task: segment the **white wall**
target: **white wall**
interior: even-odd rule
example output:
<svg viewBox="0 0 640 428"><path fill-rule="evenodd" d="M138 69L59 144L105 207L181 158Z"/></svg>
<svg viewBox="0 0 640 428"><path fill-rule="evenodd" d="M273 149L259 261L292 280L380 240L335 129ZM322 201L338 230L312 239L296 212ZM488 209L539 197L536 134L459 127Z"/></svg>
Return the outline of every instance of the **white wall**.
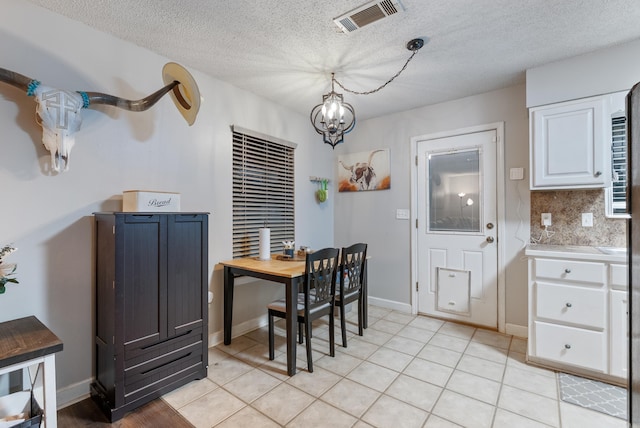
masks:
<svg viewBox="0 0 640 428"><path fill-rule="evenodd" d="M411 265L410 242L412 225L407 220L395 220L396 208L410 209L411 196L411 137L502 121L505 123L505 168L524 167L526 178L528 161L528 116L525 104L525 85L519 85L505 89L440 104L420 108L384 117L359 122L355 130L347 136L345 144L336 149L336 154L357 152L389 147L391 162L391 190L335 194L335 245L345 245L361 240L369 243L369 253L372 257L369 266L369 293L372 298L379 299L392 306L409 308L411 304ZM528 180L510 181L506 173L506 230L502 239L506 249L506 323L518 326L527 326L527 268L523 248L529 237L529 199Z"/></svg>
<svg viewBox="0 0 640 428"><path fill-rule="evenodd" d="M558 102L628 90L640 80L640 39L632 42L547 64L527 70L526 74L527 96L527 107L531 107Z"/></svg>
<svg viewBox="0 0 640 428"><path fill-rule="evenodd" d="M204 99L195 125L189 128L167 95L147 112L132 113L106 106L83 111L84 122L71 155L70 170L62 174L50 173L49 156L41 143L41 131L34 121L35 102L21 91L0 83L0 180L3 210L0 225L0 244L13 243L20 249L6 261L17 262L19 285L11 286L0 298L0 322L34 314L63 340L65 349L57 355L57 376L60 405L86 395L93 373L93 331L94 297L92 212L121 210L121 192L132 188L173 191L182 193L182 211L211 211L209 226L209 255L210 289L215 295L210 310L210 334L222 331L222 273L215 263L231 257L231 124L236 125L296 143L296 243L317 248L333 244L333 203L332 199L320 206L314 199L315 184L309 181L309 176L332 176L333 152L321 143L305 117L196 71L191 69ZM105 92L131 99L140 99L162 87L161 67L170 60L20 0L0 0L0 66L42 81L45 85L66 89ZM235 324L266 314L265 305L282 291L279 287L254 284L237 287Z"/></svg>

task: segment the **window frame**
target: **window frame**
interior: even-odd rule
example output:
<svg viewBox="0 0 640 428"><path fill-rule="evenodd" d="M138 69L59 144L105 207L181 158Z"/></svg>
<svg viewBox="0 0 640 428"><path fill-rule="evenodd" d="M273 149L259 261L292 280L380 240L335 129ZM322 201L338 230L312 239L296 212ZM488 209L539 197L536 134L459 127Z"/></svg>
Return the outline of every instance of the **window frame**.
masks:
<svg viewBox="0 0 640 428"><path fill-rule="evenodd" d="M628 211L628 145L627 120L624 110L611 114L611 142L610 149L611 185L605 188L605 213L607 218L630 218ZM620 171L624 176L623 181L625 184L624 201L620 201L620 197L615 197L620 193L614 191L616 180L616 171ZM624 127L624 131L620 132L620 126ZM624 146L622 156L620 146ZM618 161L622 158L622 162Z"/></svg>

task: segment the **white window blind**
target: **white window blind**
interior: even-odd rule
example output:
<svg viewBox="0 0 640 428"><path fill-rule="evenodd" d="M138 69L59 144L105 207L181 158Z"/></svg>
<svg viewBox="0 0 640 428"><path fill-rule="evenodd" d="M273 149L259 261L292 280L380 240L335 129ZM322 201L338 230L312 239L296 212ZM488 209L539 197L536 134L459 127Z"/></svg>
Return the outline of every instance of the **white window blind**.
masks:
<svg viewBox="0 0 640 428"><path fill-rule="evenodd" d="M626 213L626 198L627 176L627 150L626 127L626 117L612 117L612 173L613 175L611 196L612 200L612 208L614 214L622 214Z"/></svg>
<svg viewBox="0 0 640 428"><path fill-rule="evenodd" d="M233 131L233 257L251 257L259 255L259 229L266 226L271 229L271 253L281 253L283 249L282 241L294 240L294 152L296 145L234 126Z"/></svg>

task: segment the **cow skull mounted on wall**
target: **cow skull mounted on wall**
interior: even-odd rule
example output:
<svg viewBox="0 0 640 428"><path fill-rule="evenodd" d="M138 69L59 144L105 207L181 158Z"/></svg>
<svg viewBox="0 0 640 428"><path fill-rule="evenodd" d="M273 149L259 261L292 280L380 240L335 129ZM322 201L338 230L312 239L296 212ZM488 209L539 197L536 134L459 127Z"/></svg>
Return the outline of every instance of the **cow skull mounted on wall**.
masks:
<svg viewBox="0 0 640 428"><path fill-rule="evenodd" d="M163 68L163 78L165 86L151 95L139 100L129 100L102 93L61 90L42 85L39 81L0 67L0 81L25 91L27 95L35 97L37 105L36 110L36 122L42 126L43 132L42 142L51 155L51 166L56 172L67 171L69 167L69 156L75 142L75 132L79 130L82 122L81 108L89 108L94 105L110 105L130 111L144 111L153 106L162 96L171 91L171 96L179 111L191 126L194 122L200 106L200 94L196 83L186 69L175 63L168 63Z"/></svg>

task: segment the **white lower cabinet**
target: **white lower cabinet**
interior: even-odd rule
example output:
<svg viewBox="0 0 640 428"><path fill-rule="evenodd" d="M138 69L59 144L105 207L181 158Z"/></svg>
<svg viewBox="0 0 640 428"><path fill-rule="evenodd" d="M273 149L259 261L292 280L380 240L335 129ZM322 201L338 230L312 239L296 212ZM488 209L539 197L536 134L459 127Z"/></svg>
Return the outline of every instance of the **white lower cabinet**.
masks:
<svg viewBox="0 0 640 428"><path fill-rule="evenodd" d="M597 329L604 329L607 323L606 291L601 288L581 287L539 282L535 284L537 289L536 298L536 317L566 324L576 324Z"/></svg>
<svg viewBox="0 0 640 428"><path fill-rule="evenodd" d="M550 360L596 371L606 373L607 369L607 351L606 334L602 331L596 331L568 326L541 322L537 321L535 325L536 333L536 356Z"/></svg>
<svg viewBox="0 0 640 428"><path fill-rule="evenodd" d="M628 374L628 291L612 290L610 294L611 339L610 344L610 371L612 375L627 378Z"/></svg>
<svg viewBox="0 0 640 428"><path fill-rule="evenodd" d="M626 265L622 263L613 263L613 258L603 255L600 259L592 252L588 252L589 256L582 259L573 246L565 258L557 249L547 257L544 251L526 249L529 260L529 336L527 360L534 363L585 376L621 383L627 378L627 314Z"/></svg>

